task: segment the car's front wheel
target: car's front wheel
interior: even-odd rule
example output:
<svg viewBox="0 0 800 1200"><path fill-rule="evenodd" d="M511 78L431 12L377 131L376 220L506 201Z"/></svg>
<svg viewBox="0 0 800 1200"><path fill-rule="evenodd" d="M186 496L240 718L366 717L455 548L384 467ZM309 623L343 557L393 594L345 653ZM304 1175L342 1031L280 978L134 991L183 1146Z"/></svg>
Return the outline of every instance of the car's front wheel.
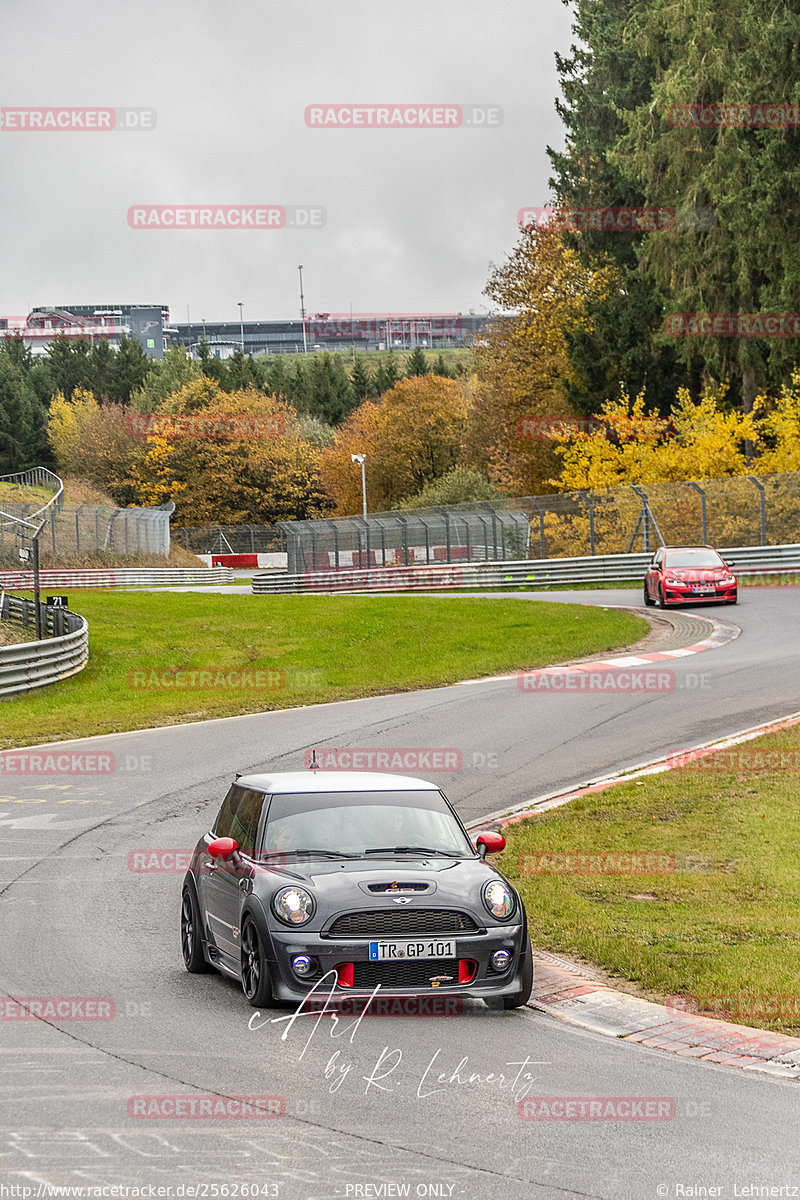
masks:
<svg viewBox="0 0 800 1200"><path fill-rule="evenodd" d="M647 585L645 583L643 590L643 598L645 606L653 606L654 602L651 598L648 591Z"/></svg>
<svg viewBox="0 0 800 1200"><path fill-rule="evenodd" d="M205 973L211 970L203 953L199 912L194 889L190 883L185 883L182 894L181 919L181 946L184 963L187 971L191 973Z"/></svg>
<svg viewBox="0 0 800 1200"><path fill-rule="evenodd" d="M664 595L663 587L659 585L657 596L657 604L660 609L664 609L666 607L666 603Z"/></svg>
<svg viewBox="0 0 800 1200"><path fill-rule="evenodd" d="M251 1006L256 1007L268 1007L274 1003L269 972L262 940L257 927L252 917L247 917L243 925L241 936L241 978L243 990Z"/></svg>
<svg viewBox="0 0 800 1200"><path fill-rule="evenodd" d="M503 1010L511 1010L525 1005L530 997L533 984L533 958L531 946L528 942L520 979L520 986L518 990L501 998L501 1002ZM489 1007L493 1007L492 1003L487 1002Z"/></svg>

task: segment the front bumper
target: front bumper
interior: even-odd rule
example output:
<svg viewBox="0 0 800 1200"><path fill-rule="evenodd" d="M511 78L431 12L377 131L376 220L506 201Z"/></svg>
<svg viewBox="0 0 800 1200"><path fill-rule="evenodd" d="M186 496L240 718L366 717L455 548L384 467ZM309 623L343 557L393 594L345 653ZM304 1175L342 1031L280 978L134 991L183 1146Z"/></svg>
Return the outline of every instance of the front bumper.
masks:
<svg viewBox="0 0 800 1200"><path fill-rule="evenodd" d="M730 603L737 601L737 586L715 587L714 592L700 593L693 592L690 584L681 589L664 585L664 598L666 604L680 604L714 602L721 603Z"/></svg>
<svg viewBox="0 0 800 1200"><path fill-rule="evenodd" d="M308 932L269 929L271 948L269 963L274 995L277 1000L299 1003L312 991L319 996L354 997L371 995L379 982L381 995L443 995L482 998L496 998L519 992L527 942L527 928L521 922L499 928L490 927L482 934L441 934L436 936L455 943L456 962L475 965L468 982L458 982L458 973L449 967L444 971L436 967L443 962L437 959L413 960L416 969L423 963L430 965L430 976L452 973L452 981L423 982L418 979L407 987L395 982L383 984L373 970L369 986L358 986L358 964L370 964L369 943L373 938L330 939ZM305 954L320 964L317 973L311 978L299 980L292 967L292 957ZM511 961L503 973L492 970L490 963L491 956L500 949L510 951ZM405 936L388 940L411 941L415 939ZM348 985L346 980L355 976L356 983ZM356 971L341 970L351 965Z"/></svg>

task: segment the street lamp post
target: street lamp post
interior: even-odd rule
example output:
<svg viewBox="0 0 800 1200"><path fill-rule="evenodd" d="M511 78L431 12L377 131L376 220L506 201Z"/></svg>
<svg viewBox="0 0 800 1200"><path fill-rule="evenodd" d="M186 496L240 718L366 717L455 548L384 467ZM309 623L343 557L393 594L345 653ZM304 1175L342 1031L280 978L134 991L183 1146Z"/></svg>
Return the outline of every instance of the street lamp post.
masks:
<svg viewBox="0 0 800 1200"><path fill-rule="evenodd" d="M240 311L240 328L241 350L243 357L245 352L243 324L243 302L238 302L238 306Z"/></svg>
<svg viewBox="0 0 800 1200"><path fill-rule="evenodd" d="M362 480L362 497L363 517L366 522L367 518L367 500L365 474L365 461L366 455L362 453L357 454L351 454L351 461L360 463Z"/></svg>
<svg viewBox="0 0 800 1200"><path fill-rule="evenodd" d="M302 274L303 270L303 266L299 265L298 269L299 273L300 287L300 296L301 306L300 310L303 335L304 354L307 355L308 351L307 346L307 339L305 323L305 312Z"/></svg>

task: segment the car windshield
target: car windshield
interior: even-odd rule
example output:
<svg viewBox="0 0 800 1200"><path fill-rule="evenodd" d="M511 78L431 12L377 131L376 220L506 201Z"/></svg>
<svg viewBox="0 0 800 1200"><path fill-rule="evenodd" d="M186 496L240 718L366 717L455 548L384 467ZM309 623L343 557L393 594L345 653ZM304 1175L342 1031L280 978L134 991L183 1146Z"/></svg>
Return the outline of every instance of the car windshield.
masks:
<svg viewBox="0 0 800 1200"><path fill-rule="evenodd" d="M722 567L724 563L716 551L708 549L668 551L665 556L665 569L683 569Z"/></svg>
<svg viewBox="0 0 800 1200"><path fill-rule="evenodd" d="M272 796L261 852L267 855L277 851L286 854L311 850L324 856L339 853L361 856L377 849L400 853L402 848L425 848L425 853L439 853L446 856L474 856L474 849L453 816L442 794L438 790L414 791L317 793Z"/></svg>

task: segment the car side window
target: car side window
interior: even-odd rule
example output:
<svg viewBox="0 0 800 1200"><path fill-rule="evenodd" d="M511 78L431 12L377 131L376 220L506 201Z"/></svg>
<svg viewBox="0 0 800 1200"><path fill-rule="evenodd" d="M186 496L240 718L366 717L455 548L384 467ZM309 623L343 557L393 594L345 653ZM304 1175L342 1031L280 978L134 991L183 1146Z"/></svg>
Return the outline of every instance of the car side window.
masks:
<svg viewBox="0 0 800 1200"><path fill-rule="evenodd" d="M232 785L221 808L214 826L215 837L230 837L236 840L242 853L249 856L253 855L260 817L265 797L262 793L250 791L237 785Z"/></svg>
<svg viewBox="0 0 800 1200"><path fill-rule="evenodd" d="M656 551L652 564L653 568L659 569L661 568L663 561L663 550Z"/></svg>
<svg viewBox="0 0 800 1200"><path fill-rule="evenodd" d="M227 794L214 823L212 831L217 838L231 836L230 831L234 812L240 800L243 790L235 785L232 785Z"/></svg>
<svg viewBox="0 0 800 1200"><path fill-rule="evenodd" d="M262 793L239 789L242 793L242 798L234 813L230 835L238 842L241 852L249 857L253 857L260 818L265 797Z"/></svg>

